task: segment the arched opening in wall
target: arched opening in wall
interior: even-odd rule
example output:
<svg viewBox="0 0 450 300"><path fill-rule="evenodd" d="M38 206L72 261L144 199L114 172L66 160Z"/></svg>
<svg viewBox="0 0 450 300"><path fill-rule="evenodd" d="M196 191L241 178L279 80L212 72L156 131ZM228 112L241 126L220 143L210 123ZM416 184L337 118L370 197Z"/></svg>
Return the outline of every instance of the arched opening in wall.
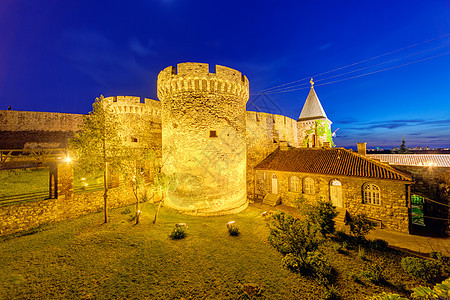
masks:
<svg viewBox="0 0 450 300"><path fill-rule="evenodd" d="M342 185L340 181L336 179L330 181L330 199L333 205L339 208L343 208L344 207L344 203L342 193Z"/></svg>

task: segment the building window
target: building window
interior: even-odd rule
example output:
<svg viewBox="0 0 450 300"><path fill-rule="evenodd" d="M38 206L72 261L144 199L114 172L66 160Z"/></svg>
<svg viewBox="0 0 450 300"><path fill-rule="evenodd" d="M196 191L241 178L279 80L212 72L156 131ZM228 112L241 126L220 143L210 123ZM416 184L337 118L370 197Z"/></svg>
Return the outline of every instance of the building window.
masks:
<svg viewBox="0 0 450 300"><path fill-rule="evenodd" d="M303 193L306 194L313 194L315 193L314 186L314 180L311 178L307 177L303 179Z"/></svg>
<svg viewBox="0 0 450 300"><path fill-rule="evenodd" d="M217 135L217 131L215 131L211 130L210 133L210 137L219 137Z"/></svg>
<svg viewBox="0 0 450 300"><path fill-rule="evenodd" d="M291 176L289 182L289 190L293 192L299 192L300 187L300 183L299 178L295 176Z"/></svg>
<svg viewBox="0 0 450 300"><path fill-rule="evenodd" d="M131 142L135 142L134 143L138 142L138 139L135 137L131 137Z"/></svg>
<svg viewBox="0 0 450 300"><path fill-rule="evenodd" d="M373 184L367 184L367 183L363 185L363 203L365 204L369 204L380 205L380 189L377 185Z"/></svg>

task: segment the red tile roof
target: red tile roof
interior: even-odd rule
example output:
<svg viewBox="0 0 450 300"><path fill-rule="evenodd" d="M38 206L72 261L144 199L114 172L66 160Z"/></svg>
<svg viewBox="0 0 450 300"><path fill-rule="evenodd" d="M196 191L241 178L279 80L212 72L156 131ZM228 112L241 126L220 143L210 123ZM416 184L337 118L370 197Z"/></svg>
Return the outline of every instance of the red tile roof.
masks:
<svg viewBox="0 0 450 300"><path fill-rule="evenodd" d="M254 168L261 170L263 169L270 170L331 175L337 175L370 178L396 180L412 182L412 177L388 165L386 165L343 148L289 148L285 151L281 151L279 148L268 156Z"/></svg>

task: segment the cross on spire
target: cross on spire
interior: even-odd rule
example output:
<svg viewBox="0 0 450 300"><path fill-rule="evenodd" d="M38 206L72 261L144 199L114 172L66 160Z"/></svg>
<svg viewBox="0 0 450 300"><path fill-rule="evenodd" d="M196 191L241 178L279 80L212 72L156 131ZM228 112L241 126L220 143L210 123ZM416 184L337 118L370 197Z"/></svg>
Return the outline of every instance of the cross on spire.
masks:
<svg viewBox="0 0 450 300"><path fill-rule="evenodd" d="M311 88L313 88L314 82L312 76L310 81L311 85Z"/></svg>

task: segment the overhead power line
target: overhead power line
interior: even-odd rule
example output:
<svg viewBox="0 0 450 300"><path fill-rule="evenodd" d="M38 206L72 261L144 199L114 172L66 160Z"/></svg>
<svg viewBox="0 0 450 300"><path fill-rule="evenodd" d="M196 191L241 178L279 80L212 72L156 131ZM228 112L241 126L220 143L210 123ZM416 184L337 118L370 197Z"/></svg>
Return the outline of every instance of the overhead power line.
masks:
<svg viewBox="0 0 450 300"><path fill-rule="evenodd" d="M335 75L320 79L316 79L315 82L317 86L319 82L334 78L343 76L349 74L358 72L364 70L387 64L392 62L418 55L422 54L439 49L444 48L449 46L440 46L434 48L414 53L406 56L393 59L365 67L350 71L340 74ZM268 91L268 93L272 93L279 92L297 87L305 86L305 85L309 87L309 83L302 83L304 84L295 85L283 88Z"/></svg>
<svg viewBox="0 0 450 300"><path fill-rule="evenodd" d="M412 64L419 62L424 61L442 56L450 54L450 51L443 53L429 57L402 64L395 66L378 70L358 75L333 81L324 83L315 84L315 86L321 86L339 82L366 76L377 73L397 68ZM308 87L302 87L300 88L295 88L278 91L270 92L272 91L264 92L264 94L272 94L288 92L300 90L310 88Z"/></svg>
<svg viewBox="0 0 450 300"><path fill-rule="evenodd" d="M280 90L280 92L285 89L290 92L293 87L298 87L304 85L309 85L308 83L304 83L292 86L289 86L295 83L307 80L311 77L316 77L320 76L341 70L354 66L386 56L428 43L435 40L441 39L445 37L450 36L450 33L448 33L435 38L434 38L418 43L376 56L344 66L328 71L310 76L297 80L276 86L270 88L264 89L252 94L269 93ZM429 59L444 55L446 54L441 54L436 56L424 59L401 65L402 66L407 65L412 63ZM428 50L407 56L408 57L422 53L431 51L440 48L445 47L443 46L439 47ZM357 71L351 71L339 75L335 75L328 78L333 78L356 72ZM360 70L366 69L372 67L382 64L389 63L387 62L382 63L359 69ZM358 77L369 75L369 73L357 76ZM405 57L394 59L388 62L397 60ZM316 81L326 80L327 78L323 78ZM393 68L387 68L382 70L388 70ZM381 72L381 70L373 72L374 73ZM370 74L374 74L372 71ZM396 66L395 68L400 66Z"/></svg>

